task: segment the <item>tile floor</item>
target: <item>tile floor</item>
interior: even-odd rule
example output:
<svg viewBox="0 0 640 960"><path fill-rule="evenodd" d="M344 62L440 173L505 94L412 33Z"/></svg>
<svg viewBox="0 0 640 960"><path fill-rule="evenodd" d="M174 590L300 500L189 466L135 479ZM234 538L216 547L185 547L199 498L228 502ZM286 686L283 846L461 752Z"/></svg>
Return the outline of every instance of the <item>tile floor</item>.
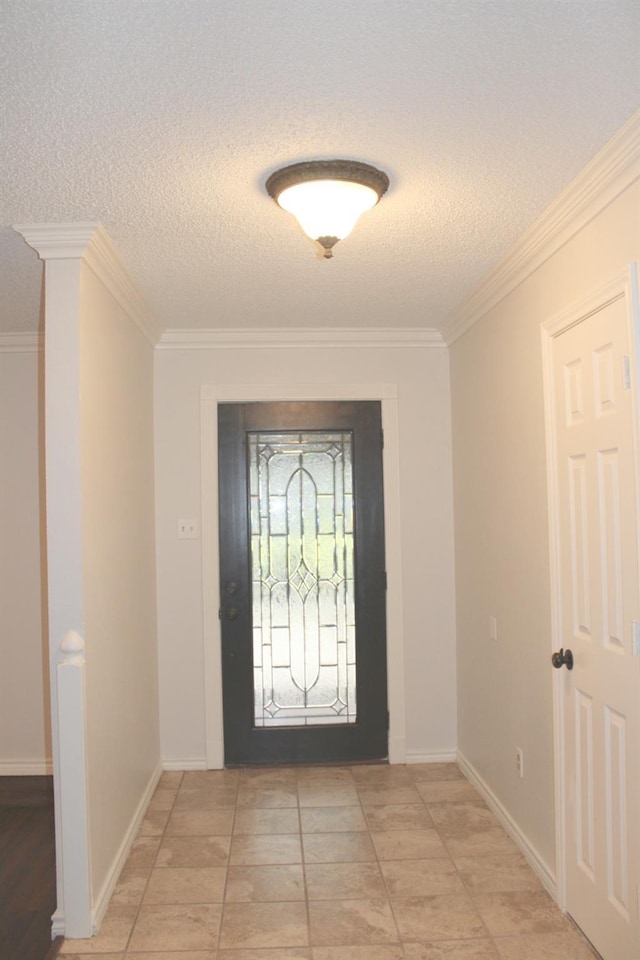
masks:
<svg viewBox="0 0 640 960"><path fill-rule="evenodd" d="M497 820L453 763L403 766L305 767L174 773L164 773L121 876L100 932L94 939L64 941L61 958L116 960L593 960L594 954L575 927L559 912Z"/></svg>

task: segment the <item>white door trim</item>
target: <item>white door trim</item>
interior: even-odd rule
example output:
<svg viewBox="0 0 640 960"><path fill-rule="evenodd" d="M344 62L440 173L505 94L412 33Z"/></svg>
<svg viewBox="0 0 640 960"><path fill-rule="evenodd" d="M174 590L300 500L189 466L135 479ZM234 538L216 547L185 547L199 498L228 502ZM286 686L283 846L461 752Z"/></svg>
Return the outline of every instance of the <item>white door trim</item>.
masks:
<svg viewBox="0 0 640 960"><path fill-rule="evenodd" d="M247 385L221 384L201 386L201 468L204 682L207 768L221 768L224 764L221 652L221 635L219 618L218 471L217 408L220 402L237 402L371 400L381 401L385 441L383 463L385 523L385 545L387 572L387 650L388 702L390 717L389 742L389 763L404 763L406 757L404 674L404 642L401 594L402 562L400 525L399 442L397 389L396 384L286 385Z"/></svg>
<svg viewBox="0 0 640 960"><path fill-rule="evenodd" d="M639 319L633 306L637 301L637 264L630 264L629 270L599 287L588 297L567 307L541 324L542 360L544 391L550 561L551 637L550 653L562 647L560 583L560 531L558 505L558 482L556 466L557 440L555 426L556 400L553 387L553 339L614 301L624 298L627 304L627 319L630 349L634 352L631 362L632 371L638 371L639 353L638 349ZM552 671L555 792L556 853L556 881L557 901L560 908L566 911L567 881L566 844L567 837L566 810L567 785L565 781L565 729L562 696L562 678L559 671ZM633 407L637 412L638 388L636 378L632 376L632 387L636 402ZM638 418L634 415L634 442L638 444Z"/></svg>

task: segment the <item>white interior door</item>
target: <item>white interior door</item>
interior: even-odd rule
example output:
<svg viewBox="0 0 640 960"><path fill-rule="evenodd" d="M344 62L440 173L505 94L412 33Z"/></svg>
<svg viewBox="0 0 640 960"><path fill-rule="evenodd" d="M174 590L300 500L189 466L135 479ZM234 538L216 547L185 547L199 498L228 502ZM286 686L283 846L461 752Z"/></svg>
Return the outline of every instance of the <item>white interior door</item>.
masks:
<svg viewBox="0 0 640 960"><path fill-rule="evenodd" d="M556 510L559 556L558 610L559 644L573 653L574 669L558 668L564 798L564 855L567 909L606 960L638 960L640 956L639 890L640 866L640 663L636 630L640 618L638 546L637 453L634 438L634 405L638 398L631 386L630 338L628 298L623 289L554 337L551 347L554 409Z"/></svg>

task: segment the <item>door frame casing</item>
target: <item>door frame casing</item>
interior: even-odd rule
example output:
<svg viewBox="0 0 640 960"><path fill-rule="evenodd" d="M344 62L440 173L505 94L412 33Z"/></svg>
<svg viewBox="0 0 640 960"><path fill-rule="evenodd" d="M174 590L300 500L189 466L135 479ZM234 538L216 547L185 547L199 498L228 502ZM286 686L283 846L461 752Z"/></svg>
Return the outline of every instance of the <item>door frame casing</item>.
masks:
<svg viewBox="0 0 640 960"><path fill-rule="evenodd" d="M638 311L638 264L632 263L628 270L595 289L588 297L570 305L541 324L542 368L543 374L550 567L551 642L549 654L565 645L562 637L559 498L557 467L557 443L555 421L557 405L553 383L553 341L570 328L577 325L613 302L622 299L626 302L627 327L631 369L631 387L633 399L633 439L635 450L639 449L638 411L640 374L640 315ZM566 806L567 786L565 774L565 721L561 671L552 671L556 847L555 894L559 908L567 912L567 849L568 827L566 820ZM640 504L640 471L636 470L636 502ZM637 530L637 541L640 546L640 529Z"/></svg>
<svg viewBox="0 0 640 960"><path fill-rule="evenodd" d="M384 437L383 465L386 565L387 577L387 675L389 722L389 763L404 763L406 758L404 675L404 642L401 591L402 575L398 404L396 384L281 385L273 384L219 384L201 386L200 397L203 618L203 641L206 759L208 769L218 769L224 767L224 750L222 696L222 675L219 581L218 478L218 404L228 402L239 403L285 401L377 401L381 402Z"/></svg>

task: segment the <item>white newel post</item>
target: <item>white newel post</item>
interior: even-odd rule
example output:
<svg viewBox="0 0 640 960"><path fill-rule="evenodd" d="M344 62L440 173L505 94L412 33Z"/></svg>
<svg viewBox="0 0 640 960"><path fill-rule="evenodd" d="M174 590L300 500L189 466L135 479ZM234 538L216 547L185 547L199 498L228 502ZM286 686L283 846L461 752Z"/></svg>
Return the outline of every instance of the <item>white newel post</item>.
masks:
<svg viewBox="0 0 640 960"><path fill-rule="evenodd" d="M57 666L59 767L60 771L64 914L65 936L71 938L86 938L92 936L91 899L91 877L89 835L87 766L86 753L86 718L84 641L78 633L70 631L64 637L60 645L60 659Z"/></svg>

